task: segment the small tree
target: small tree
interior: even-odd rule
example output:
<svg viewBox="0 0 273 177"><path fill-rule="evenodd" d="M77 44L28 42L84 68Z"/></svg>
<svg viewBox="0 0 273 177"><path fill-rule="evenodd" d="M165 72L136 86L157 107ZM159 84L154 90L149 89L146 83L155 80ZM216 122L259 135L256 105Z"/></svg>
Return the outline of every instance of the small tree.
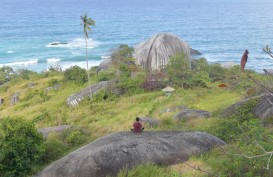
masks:
<svg viewBox="0 0 273 177"><path fill-rule="evenodd" d="M188 87L189 85L188 80L191 76L190 61L188 61L183 53L177 53L177 54L171 57L170 58L170 62L167 66L167 74L171 83L178 86L185 87L185 86Z"/></svg>
<svg viewBox="0 0 273 177"><path fill-rule="evenodd" d="M43 142L44 140L41 134L37 132L37 130L32 123L21 118L9 118L11 117L0 120L0 140L1 138L0 145L0 176L8 176L10 177L25 176L31 172L33 166L40 158L44 151Z"/></svg>
<svg viewBox="0 0 273 177"><path fill-rule="evenodd" d="M64 75L64 80L67 81L74 81L79 84L83 84L88 81L88 78L86 73L84 69L83 69L78 66L73 66L69 68L70 69L65 70Z"/></svg>

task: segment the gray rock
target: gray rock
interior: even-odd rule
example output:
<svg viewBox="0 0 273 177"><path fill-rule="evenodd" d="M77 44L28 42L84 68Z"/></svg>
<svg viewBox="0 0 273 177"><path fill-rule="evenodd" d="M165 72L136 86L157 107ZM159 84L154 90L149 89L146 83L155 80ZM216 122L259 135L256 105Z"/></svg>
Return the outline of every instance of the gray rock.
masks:
<svg viewBox="0 0 273 177"><path fill-rule="evenodd" d="M253 114L263 121L265 121L269 118L273 118L273 105L270 103L273 103L273 98L270 96L263 95L259 100L256 105L252 110Z"/></svg>
<svg viewBox="0 0 273 177"><path fill-rule="evenodd" d="M147 117L138 117L140 118L140 122L147 123L148 123L150 127L154 127L158 125L160 122L161 121L153 118Z"/></svg>
<svg viewBox="0 0 273 177"><path fill-rule="evenodd" d="M91 99L92 95L93 95L97 93L101 90L106 89L106 87L112 82L110 81L102 81L97 84L89 86L81 91L72 95L67 98L67 105L73 107L77 106L85 97L90 97Z"/></svg>
<svg viewBox="0 0 273 177"><path fill-rule="evenodd" d="M111 59L105 59L105 60L101 62L97 68L96 73L97 71L97 75L100 71L103 71L108 70L108 69L111 64Z"/></svg>
<svg viewBox="0 0 273 177"><path fill-rule="evenodd" d="M239 108L244 105L250 101L256 101L256 106L255 104L253 108L251 108L250 112L252 113L258 118L263 121L265 121L269 118L273 118L273 105L270 103L273 103L273 98L270 96L263 94L262 95L249 98L248 98L236 103L233 105L225 109L220 115L220 117L230 117L235 114L237 113Z"/></svg>
<svg viewBox="0 0 273 177"><path fill-rule="evenodd" d="M187 160L192 155L200 154L209 150L216 146L224 145L225 142L214 136L206 133L196 132L170 131L152 132L145 132L137 134L130 132L123 132L113 133L99 139L75 151L55 162L43 170L38 176L41 177L104 177L108 175L114 176L122 169L126 168L130 169L141 164L152 162L156 164L162 164L166 165L173 164Z"/></svg>
<svg viewBox="0 0 273 177"><path fill-rule="evenodd" d="M19 97L20 93L18 92L14 92L16 93L12 94L10 102L11 105L14 105L18 103L20 99Z"/></svg>
<svg viewBox="0 0 273 177"><path fill-rule="evenodd" d="M64 131L64 130L69 128L72 126L68 125L60 125L62 126L48 127L44 128L40 128L39 127L38 132L42 133L43 137L46 138L47 138L49 134L54 132L58 133Z"/></svg>
<svg viewBox="0 0 273 177"><path fill-rule="evenodd" d="M30 88L32 88L36 85L38 84L36 83L31 83L33 82L29 83L26 85Z"/></svg>
<svg viewBox="0 0 273 177"><path fill-rule="evenodd" d="M59 89L61 85L60 84L56 84L52 86L51 86L47 88L46 87L46 92L48 92L52 90L56 90L55 91L59 90Z"/></svg>
<svg viewBox="0 0 273 177"><path fill-rule="evenodd" d="M198 50L190 48L190 55L202 55Z"/></svg>
<svg viewBox="0 0 273 177"><path fill-rule="evenodd" d="M2 98L0 98L0 105L4 104L4 99Z"/></svg>
<svg viewBox="0 0 273 177"><path fill-rule="evenodd" d="M183 110L173 117L173 119L178 120L186 119L191 118L207 118L211 117L211 113L207 111L200 110L190 109L185 109Z"/></svg>
<svg viewBox="0 0 273 177"><path fill-rule="evenodd" d="M60 45L67 45L69 43L63 42L54 42L52 43L49 44L53 46Z"/></svg>
<svg viewBox="0 0 273 177"><path fill-rule="evenodd" d="M263 70L265 73L265 75L269 75L273 76L273 69L263 69Z"/></svg>
<svg viewBox="0 0 273 177"><path fill-rule="evenodd" d="M174 35L165 33L159 33L146 41L137 45L135 49L134 57L136 58L136 63L140 65L144 68L150 70L159 70L165 67L169 62L169 58L179 52L183 52L188 60L190 60L190 48L188 44L184 41L183 41L178 37Z"/></svg>
<svg viewBox="0 0 273 177"><path fill-rule="evenodd" d="M160 113L167 113L171 112L182 111L188 108L184 106L175 106L177 107L173 107L162 110Z"/></svg>

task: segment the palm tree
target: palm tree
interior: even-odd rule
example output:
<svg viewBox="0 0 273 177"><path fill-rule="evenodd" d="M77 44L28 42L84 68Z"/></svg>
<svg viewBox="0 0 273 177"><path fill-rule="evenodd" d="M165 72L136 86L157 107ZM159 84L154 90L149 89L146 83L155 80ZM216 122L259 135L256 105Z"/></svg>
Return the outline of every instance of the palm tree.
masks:
<svg viewBox="0 0 273 177"><path fill-rule="evenodd" d="M88 18L87 14L84 14L84 16L81 16L82 22L83 27L84 26L85 41L86 47L86 61L87 69L88 81L89 83L89 79L88 64L88 57L87 42L89 37L88 35L88 31L92 31L91 30L90 26L95 26L95 21L89 17Z"/></svg>

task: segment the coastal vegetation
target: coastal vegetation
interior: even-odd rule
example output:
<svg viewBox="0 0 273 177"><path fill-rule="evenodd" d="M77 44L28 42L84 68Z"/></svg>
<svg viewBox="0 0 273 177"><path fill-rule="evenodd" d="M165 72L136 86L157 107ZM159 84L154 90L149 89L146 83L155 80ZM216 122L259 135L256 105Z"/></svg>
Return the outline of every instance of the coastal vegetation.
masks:
<svg viewBox="0 0 273 177"><path fill-rule="evenodd" d="M98 138L113 132L124 131L129 131L136 116L148 116L158 119L161 123L153 127L144 124L146 131L174 130L197 131L206 132L218 137L228 143L223 147L214 149L208 153L192 157L188 161L167 167L154 164L143 164L133 169L122 169L117 176L182 176L232 176L272 176L272 166L270 152L263 156L259 155L272 151L272 127L271 122L263 123L249 111L255 104L255 100L248 102L238 109L237 113L227 118L221 118L221 111L244 98L261 94L263 90L247 77L247 73L261 82L268 82L267 77L252 70L246 70L245 74L240 72L240 66L234 66L228 69L222 67L218 64L209 64L204 57L193 61L190 68L182 53L178 53L170 58L170 65L161 71L148 71L132 63L134 59L132 53L134 49L126 45L122 45L112 51L112 62L107 70L98 72L96 67L91 68L88 72L76 66L71 67L63 72L58 69L51 68L50 70L39 73L26 70L14 71L10 68L1 69L0 74L2 81L0 88L1 98L5 100L0 107L0 136L5 140L0 142L0 148L5 150L0 152L0 176L24 176L37 173L45 166L72 151ZM90 84L94 84L105 80L114 80L115 84L91 97L86 98L76 107L67 106L66 101L69 96L85 88ZM185 106L189 108L205 110L213 113L211 118L193 118L181 120L173 120L178 111L168 112L162 111L177 106ZM71 127L60 133L51 133L44 141L37 132L36 128L50 127L60 125L71 125ZM176 90L172 95L167 96L160 90L166 86L173 86ZM19 91L20 101L12 106L9 101L12 94ZM57 89L47 89L57 84L61 86ZM20 169L8 164L20 165ZM90 75L90 81L87 83L88 75Z"/></svg>

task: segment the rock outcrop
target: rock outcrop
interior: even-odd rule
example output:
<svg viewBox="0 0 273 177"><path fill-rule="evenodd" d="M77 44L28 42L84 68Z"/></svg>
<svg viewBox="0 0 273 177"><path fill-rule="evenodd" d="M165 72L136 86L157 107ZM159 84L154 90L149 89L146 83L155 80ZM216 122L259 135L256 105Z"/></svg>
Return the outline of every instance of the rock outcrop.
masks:
<svg viewBox="0 0 273 177"><path fill-rule="evenodd" d="M89 86L81 91L72 95L67 98L67 105L73 107L77 106L79 103L80 102L86 97L92 97L92 95L96 94L98 92L103 89L105 89L108 85L110 81L102 81L97 84Z"/></svg>
<svg viewBox="0 0 273 177"><path fill-rule="evenodd" d="M111 64L111 59L106 59L100 63L96 70L97 75L99 72L108 70L108 69Z"/></svg>
<svg viewBox="0 0 273 177"><path fill-rule="evenodd" d="M136 59L136 63L142 66L143 68L151 70L159 70L165 67L169 62L169 58L179 52L181 52L185 54L186 59L190 60L190 48L188 44L184 41L183 41L178 37L174 35L165 33L159 33L146 41L137 45L135 48L135 52L134 56Z"/></svg>
<svg viewBox="0 0 273 177"><path fill-rule="evenodd" d="M20 92L17 92L13 93L10 100L10 104L13 105L17 104L19 102L20 98L19 99Z"/></svg>
<svg viewBox="0 0 273 177"><path fill-rule="evenodd" d="M40 128L39 127L38 132L42 133L43 137L46 138L47 138L49 134L54 132L57 133L64 131L64 130L69 128L72 126L68 125L60 125L62 126L48 127L44 128Z"/></svg>
<svg viewBox="0 0 273 177"><path fill-rule="evenodd" d="M201 52L198 51L198 50L190 48L190 55L202 55Z"/></svg>
<svg viewBox="0 0 273 177"><path fill-rule="evenodd" d="M138 117L140 118L140 122L147 123L148 123L150 127L154 127L157 126L160 122L160 120L148 117Z"/></svg>
<svg viewBox="0 0 273 177"><path fill-rule="evenodd" d="M246 104L250 102L248 101L254 101L255 103L255 105L251 108L250 109L251 113L252 113L257 117L263 121L266 121L266 119L271 118L273 118L273 105L269 102L272 102L273 104L273 98L269 96L267 96L263 94L263 95L253 97L245 99L239 102L238 102L227 108L220 114L220 117L229 117L237 113L241 106L245 105Z"/></svg>
<svg viewBox="0 0 273 177"><path fill-rule="evenodd" d="M214 136L206 133L198 132L168 131L156 132L145 132L137 134L130 132L123 132L113 133L99 139L73 152L57 161L46 168L37 176L42 177L103 177L109 175L115 176L121 169L127 168L129 169L139 165L151 162L158 164L173 164L187 160L189 156L199 154L209 150L215 146L224 145L225 142Z"/></svg>
<svg viewBox="0 0 273 177"><path fill-rule="evenodd" d="M59 89L61 85L60 84L56 84L52 86L46 88L46 92L48 92L52 90L56 90L55 91L59 90Z"/></svg>
<svg viewBox="0 0 273 177"><path fill-rule="evenodd" d="M193 118L207 118L211 117L211 113L207 111L202 110L190 109L183 109L183 110L173 117L173 119L178 120Z"/></svg>
<svg viewBox="0 0 273 177"><path fill-rule="evenodd" d="M0 105L4 104L4 99L2 98L0 98Z"/></svg>

